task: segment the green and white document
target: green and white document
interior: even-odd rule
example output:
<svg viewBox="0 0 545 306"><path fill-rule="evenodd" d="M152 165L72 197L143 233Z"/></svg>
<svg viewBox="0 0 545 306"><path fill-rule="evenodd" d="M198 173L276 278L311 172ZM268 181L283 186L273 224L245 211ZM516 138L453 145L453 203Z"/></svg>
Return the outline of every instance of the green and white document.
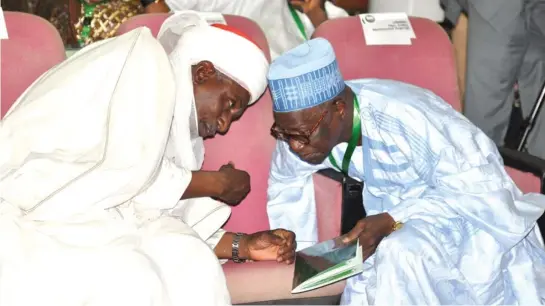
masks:
<svg viewBox="0 0 545 306"><path fill-rule="evenodd" d="M347 245L342 243L341 238L339 237L334 239L319 243L315 245L297 252L295 262L292 293L300 293L316 289L342 280L363 272L363 260L362 251L358 241Z"/></svg>

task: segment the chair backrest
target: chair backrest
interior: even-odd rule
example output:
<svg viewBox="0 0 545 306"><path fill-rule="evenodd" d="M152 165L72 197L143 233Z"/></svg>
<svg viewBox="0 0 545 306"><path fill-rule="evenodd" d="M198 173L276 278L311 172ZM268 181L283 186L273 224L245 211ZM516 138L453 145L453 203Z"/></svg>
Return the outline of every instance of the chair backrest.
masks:
<svg viewBox="0 0 545 306"><path fill-rule="evenodd" d="M252 189L246 199L233 209L231 217L225 227L226 230L245 232L252 232L269 229L269 225L266 210L267 197L266 192L271 159L275 144L275 140L270 134L270 128L273 122L271 97L268 89L261 98L247 110L240 121L233 123L228 133L224 136L219 135L214 138L205 141L205 158L203 170L216 170L228 162L233 162L237 168L245 170L250 174ZM241 30L256 42L270 60L269 48L266 37L260 27L254 22L244 17L229 15L223 15L227 23ZM162 23L170 14L146 14L133 17L119 27L118 35L142 26L149 27L153 34L157 35Z"/></svg>
<svg viewBox="0 0 545 306"><path fill-rule="evenodd" d="M12 12L6 11L4 13L9 39L1 41L1 89L0 96L1 110L0 119L4 115L21 94L42 74L65 59L65 52L63 42L56 28L47 21L37 16L20 12Z"/></svg>
<svg viewBox="0 0 545 306"><path fill-rule="evenodd" d="M269 131L273 123L272 102L268 89L264 96L255 104L250 107L239 121L233 123L228 133L224 136L218 136L205 142L206 153L203 170L217 170L222 165L232 161L237 168L247 171L251 178L251 191L245 200L241 202L238 206L233 208L233 212L230 219L224 228L233 231L252 232L270 229L266 209L268 180L272 155L276 143Z"/></svg>
<svg viewBox="0 0 545 306"><path fill-rule="evenodd" d="M245 17L232 15L223 15L227 24L244 31L245 34L252 38L257 45L264 51L267 58L270 62L270 52L267 40L261 28L253 21ZM122 34L139 27L144 26L150 29L154 36L157 36L162 24L170 15L169 13L158 13L156 14L144 14L135 16L126 21L118 28L117 35Z"/></svg>
<svg viewBox="0 0 545 306"><path fill-rule="evenodd" d="M276 142L269 132L273 123L272 100L268 89L261 98L247 110L239 121L233 123L228 133L224 136L219 135L205 142L205 158L203 170L216 170L225 163L232 161L237 168L245 170L250 174L252 190L244 201L234 208L230 219L224 228L231 231L240 232L252 232L270 229L266 209L268 180L273 150ZM252 38L264 52L270 61L269 47L265 35L259 26L254 22L241 16L225 15L226 23L239 29Z"/></svg>
<svg viewBox="0 0 545 306"><path fill-rule="evenodd" d="M370 46L366 44L359 16L349 17L329 20L316 29L312 37L322 37L330 41L334 48L341 71L346 80L362 78L374 78L393 79L416 85L431 90L444 99L460 112L461 106L458 90L456 74L456 69L452 46L447 35L441 27L432 21L424 18L410 17L410 21L415 32L416 38L412 40L412 46Z"/></svg>

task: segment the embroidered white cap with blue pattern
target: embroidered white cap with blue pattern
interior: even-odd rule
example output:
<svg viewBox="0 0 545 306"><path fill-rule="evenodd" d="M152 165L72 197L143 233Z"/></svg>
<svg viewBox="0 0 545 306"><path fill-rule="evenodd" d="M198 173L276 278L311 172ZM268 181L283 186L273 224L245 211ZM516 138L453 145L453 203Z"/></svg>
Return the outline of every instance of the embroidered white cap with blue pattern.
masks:
<svg viewBox="0 0 545 306"><path fill-rule="evenodd" d="M304 43L288 51L279 57L271 64L267 77L273 100L273 108L275 112L291 112L306 109L319 105L332 99L341 93L345 89L345 84L338 65L333 48L327 40L322 38L315 38Z"/></svg>

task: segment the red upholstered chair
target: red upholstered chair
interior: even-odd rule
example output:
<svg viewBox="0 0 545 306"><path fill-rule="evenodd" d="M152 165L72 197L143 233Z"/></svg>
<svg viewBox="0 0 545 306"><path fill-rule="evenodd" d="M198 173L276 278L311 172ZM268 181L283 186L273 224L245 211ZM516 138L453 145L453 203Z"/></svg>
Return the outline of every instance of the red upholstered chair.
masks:
<svg viewBox="0 0 545 306"><path fill-rule="evenodd" d="M65 52L62 40L56 28L44 19L34 15L18 12L12 12L6 11L4 13L9 39L1 41L1 58L0 62L1 68L1 88L0 95L1 111L0 118L3 117L11 106L18 98L38 77L51 68L65 59Z"/></svg>
<svg viewBox="0 0 545 306"><path fill-rule="evenodd" d="M226 136L218 136L205 142L206 153L203 170L218 170L222 165L232 161L238 168L248 171L251 177L251 191L246 199L236 207L233 208L231 217L224 228L230 231L250 233L270 229L266 211L267 196L266 192L272 154L276 140L269 133L273 122L271 97L268 89L260 100L250 107L239 121L235 122ZM344 287L344 282L339 283L306 293L291 296L293 267L270 262L260 262L240 264L230 262L223 265L233 303L251 303L283 300L282 304L290 304L290 299L319 298L316 302L322 304L337 300ZM319 238L324 241L340 235L341 193L340 183L316 174L314 178L318 212L319 216ZM224 15L227 24L242 30L258 44L270 60L268 43L263 33L257 24L250 20L240 16ZM163 21L167 18L169 14L149 14L133 17L119 28L118 35L140 26L149 27L156 36Z"/></svg>
<svg viewBox="0 0 545 306"><path fill-rule="evenodd" d="M312 36L327 38L333 46L343 75L346 80L361 78L380 78L397 80L413 84L431 90L443 98L457 110L461 111L456 75L456 69L452 47L447 35L440 26L430 20L422 18L410 18L416 37L410 46L369 46L365 44L365 40L359 18L355 16L340 19L330 20L320 26ZM527 154L503 148L500 148L507 171L520 189L525 192L532 192L545 193L545 161ZM538 222L541 228L545 228L545 219L543 216Z"/></svg>

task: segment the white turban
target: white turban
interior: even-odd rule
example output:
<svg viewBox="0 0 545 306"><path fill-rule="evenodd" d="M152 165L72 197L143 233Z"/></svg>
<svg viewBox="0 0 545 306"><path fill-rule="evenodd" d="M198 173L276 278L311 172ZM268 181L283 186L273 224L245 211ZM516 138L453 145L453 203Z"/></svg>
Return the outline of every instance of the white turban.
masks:
<svg viewBox="0 0 545 306"><path fill-rule="evenodd" d="M211 61L217 69L247 90L251 96L249 104L255 103L267 88L266 76L269 64L262 50L252 41L241 33L234 29L213 27L209 25L203 15L193 11L183 11L175 13L164 22L159 32L158 38L168 54L176 75L188 76L186 73L191 71L191 66L202 61Z"/></svg>

